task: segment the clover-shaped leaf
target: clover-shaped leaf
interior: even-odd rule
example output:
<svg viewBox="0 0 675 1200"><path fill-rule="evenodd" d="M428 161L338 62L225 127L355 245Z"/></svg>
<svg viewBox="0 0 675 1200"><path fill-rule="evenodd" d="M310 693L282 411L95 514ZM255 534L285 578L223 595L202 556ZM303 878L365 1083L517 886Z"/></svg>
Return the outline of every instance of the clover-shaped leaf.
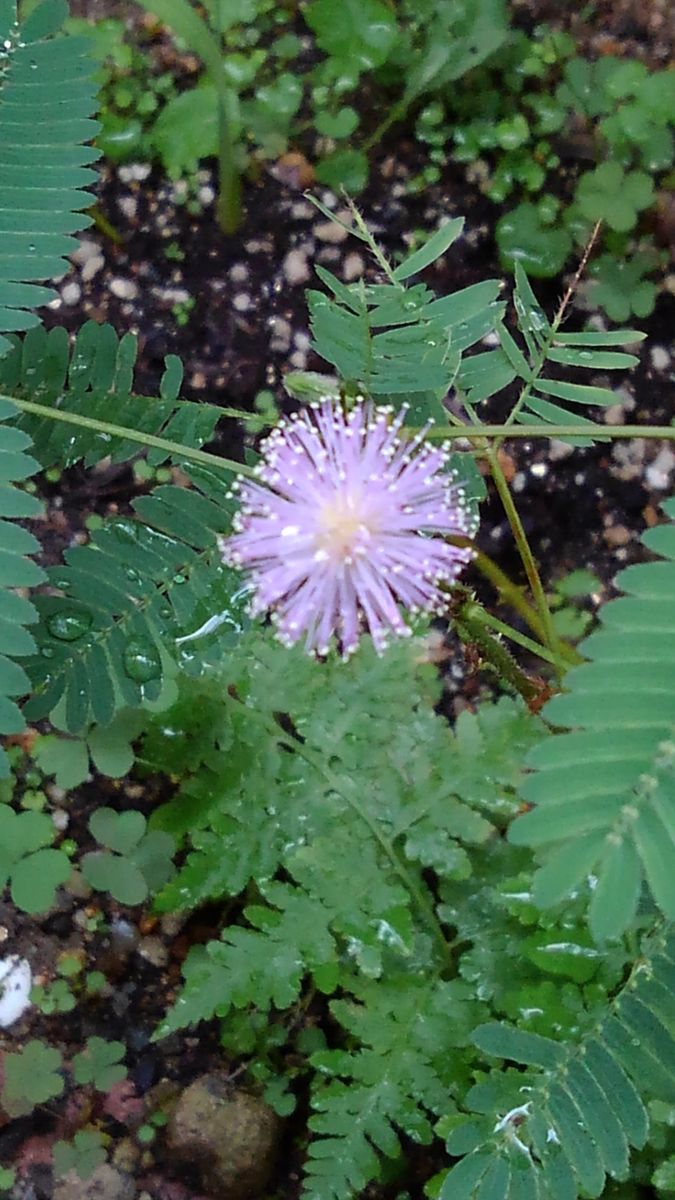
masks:
<svg viewBox="0 0 675 1200"><path fill-rule="evenodd" d="M125 1052L125 1045L118 1041L109 1041L95 1036L88 1039L84 1050L76 1055L72 1061L73 1074L76 1082L83 1085L92 1084L98 1091L106 1092L126 1077L127 1072L122 1062Z"/></svg>
<svg viewBox="0 0 675 1200"><path fill-rule="evenodd" d="M19 1052L6 1054L3 1061L3 1082L0 1098L3 1107L10 1116L15 1117L29 1113L38 1104L43 1103L63 1093L64 1081L60 1073L61 1057L59 1052L38 1040L31 1040Z"/></svg>
<svg viewBox="0 0 675 1200"><path fill-rule="evenodd" d="M506 267L512 268L517 261L522 265L528 275L543 278L555 276L562 269L571 249L572 243L571 235L566 229L545 224L538 206L523 202L497 222L496 235L501 260Z"/></svg>
<svg viewBox="0 0 675 1200"><path fill-rule="evenodd" d="M106 1153L103 1146L101 1134L96 1131L87 1129L76 1132L72 1142L60 1141L55 1143L53 1151L54 1170L57 1177L63 1177L71 1171L75 1172L80 1180L87 1180L106 1159Z"/></svg>
<svg viewBox="0 0 675 1200"><path fill-rule="evenodd" d="M318 46L333 59L338 60L359 71L371 70L385 62L399 35L394 14L391 9L380 0L315 0L306 9L303 15L305 20L315 33Z"/></svg>
<svg viewBox="0 0 675 1200"><path fill-rule="evenodd" d="M641 318L649 316L653 310L656 296L656 286L643 276L655 266L654 256L644 253L636 253L632 258L620 260L609 254L604 254L593 263L589 271L593 278L588 289L592 302L603 309L614 322L622 323L630 319L632 313Z"/></svg>
<svg viewBox="0 0 675 1200"><path fill-rule="evenodd" d="M593 171L586 174L580 179L576 194L576 203L583 216L592 221L604 220L613 229L620 232L628 231L636 225L638 212L650 206L654 197L654 188L652 180L644 171L626 171L615 161L602 164Z"/></svg>
<svg viewBox="0 0 675 1200"><path fill-rule="evenodd" d="M101 808L92 815L89 824L90 832L105 849L88 853L82 859L82 870L87 882L97 890L108 892L121 903L132 905L143 903L150 890L155 891L167 881L173 870L171 859L175 843L169 834L158 831L147 832L147 822L142 814L134 810L118 813L110 808Z"/></svg>
<svg viewBox="0 0 675 1200"><path fill-rule="evenodd" d="M49 848L55 833L53 823L47 815L36 811L18 813L4 804L0 809L0 889L11 881L11 892L14 903L25 912L36 913L48 910L52 905L56 888L68 879L71 869L68 858L62 851Z"/></svg>

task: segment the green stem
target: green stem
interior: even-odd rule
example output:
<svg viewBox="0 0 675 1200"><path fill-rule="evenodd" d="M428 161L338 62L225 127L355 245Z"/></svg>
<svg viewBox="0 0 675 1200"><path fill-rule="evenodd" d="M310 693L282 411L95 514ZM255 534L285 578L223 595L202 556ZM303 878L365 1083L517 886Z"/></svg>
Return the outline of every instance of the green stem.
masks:
<svg viewBox="0 0 675 1200"><path fill-rule="evenodd" d="M540 643L535 641L481 608L480 617L482 623L496 632L514 642L530 652L555 666L558 666L558 659L546 648ZM568 652L565 656L571 665L577 665L585 660L575 651L566 647Z"/></svg>
<svg viewBox="0 0 675 1200"><path fill-rule="evenodd" d="M478 645L487 661L494 666L501 680L508 682L523 698L527 704L539 699L541 695L541 687L530 679L518 666L508 650L494 637L487 631L484 614L475 603L470 601L465 606L460 608L455 619L455 627L464 640L472 642ZM540 647L537 652L543 657L548 656L546 651L542 656Z"/></svg>
<svg viewBox="0 0 675 1200"><path fill-rule="evenodd" d="M179 460L188 460L238 474L254 476L253 468L229 459L194 448L187 447L166 439L78 414L72 413L12 396L0 394L0 400L4 399L20 410L34 415L90 430L111 437L115 437L139 443L143 448L156 448L164 451Z"/></svg>
<svg viewBox="0 0 675 1200"><path fill-rule="evenodd" d="M433 907L420 886L401 861L394 847L378 826L376 822L353 795L351 781L337 778L319 755L303 743L288 738L285 743L317 770L335 792L343 798L366 825L379 844L399 878L412 896L423 918L439 947L444 958L448 958L448 944Z"/></svg>
<svg viewBox="0 0 675 1200"><path fill-rule="evenodd" d="M446 537L448 542L459 547L473 547L472 562L481 573L493 586L502 600L517 612L542 642L544 638L543 627L538 613L526 600L521 587L513 582L497 564L482 551L474 547L472 539L458 535Z"/></svg>
<svg viewBox="0 0 675 1200"><path fill-rule="evenodd" d="M514 538L542 624L545 643L553 656L557 666L557 675L561 674L556 637L548 604L536 563L511 492L495 451L490 448L487 452L487 458L496 488L511 528Z"/></svg>
<svg viewBox="0 0 675 1200"><path fill-rule="evenodd" d="M664 426L646 425L602 426L576 425L572 423L565 425L550 425L546 424L509 426L505 424L485 425L473 427L464 426L460 429L453 425L441 426L434 426L427 432L427 437L434 440L440 439L444 440L465 438L470 441L481 441L487 438L530 439L557 439L565 437L578 437L591 438L595 435L604 440L643 438L650 439L675 440L675 425Z"/></svg>

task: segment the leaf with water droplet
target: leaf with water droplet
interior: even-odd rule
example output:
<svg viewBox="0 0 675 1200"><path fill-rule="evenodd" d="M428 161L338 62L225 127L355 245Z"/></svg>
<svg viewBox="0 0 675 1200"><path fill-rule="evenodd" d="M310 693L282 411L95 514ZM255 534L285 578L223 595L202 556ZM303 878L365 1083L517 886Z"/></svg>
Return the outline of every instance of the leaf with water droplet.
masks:
<svg viewBox="0 0 675 1200"><path fill-rule="evenodd" d="M123 656L124 668L127 675L136 682L142 684L157 678L161 675L161 661L159 653L155 645L148 639L136 639L129 642Z"/></svg>
<svg viewBox="0 0 675 1200"><path fill-rule="evenodd" d="M64 609L50 615L46 622L49 633L58 640L66 642L73 642L84 636L92 627L92 615L85 610L73 609Z"/></svg>

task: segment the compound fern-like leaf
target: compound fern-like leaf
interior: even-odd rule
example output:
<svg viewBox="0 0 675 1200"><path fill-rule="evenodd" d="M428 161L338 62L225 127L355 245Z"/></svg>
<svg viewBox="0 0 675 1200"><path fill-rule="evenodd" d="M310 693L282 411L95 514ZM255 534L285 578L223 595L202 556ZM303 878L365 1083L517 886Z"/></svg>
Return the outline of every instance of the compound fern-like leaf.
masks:
<svg viewBox="0 0 675 1200"><path fill-rule="evenodd" d="M577 1045L566 1044L497 1022L477 1027L471 1040L486 1056L502 1058L528 1070L496 1072L470 1090L465 1104L474 1114L450 1118L447 1148L452 1156L461 1157L447 1175L440 1192L441 1200L491 1200L495 1197L540 1197L544 1200L575 1200L579 1195L600 1197L608 1175L619 1180L627 1180L630 1150L644 1146L648 1132L647 1098L675 1103L675 937L666 929L649 940L627 983L600 1024L593 1027Z"/></svg>
<svg viewBox="0 0 675 1200"><path fill-rule="evenodd" d="M0 399L0 520L0 735L20 733L25 727L25 722L14 699L26 693L30 686L27 674L16 658L25 659L36 651L35 641L26 627L37 621L37 613L33 605L16 590L40 583L45 578L42 571L28 556L40 548L36 539L21 526L12 522L18 519L37 517L43 508L34 497L14 485L25 481L39 469L39 463L26 451L30 449L30 439L24 432L3 423L17 414L8 402ZM5 752L0 746L0 777L8 775L8 764Z"/></svg>
<svg viewBox="0 0 675 1200"><path fill-rule="evenodd" d="M84 190L96 177L87 166L99 156L95 150L82 144L94 136L98 126L90 117L95 108L95 88L86 39L61 35L60 30L69 10L64 0L44 0L21 24L17 20L15 4L4 0L0 8L0 288L0 356L9 349L6 331L29 329L39 323L32 309L53 299L53 290L35 284L63 273L64 259L76 245L72 234L90 222L81 211L91 201Z"/></svg>
<svg viewBox="0 0 675 1200"><path fill-rule="evenodd" d="M522 796L533 808L513 823L509 836L515 844L550 848L551 854L535 878L535 899L544 906L558 902L591 873L596 877L590 908L591 927L598 940L619 935L633 919L644 880L656 902L669 919L675 919L675 649L675 525L667 523L646 531L642 539L645 546L663 557L659 560L626 568L616 581L626 595L610 602L601 610L601 627L580 645L589 662L571 670L566 678L567 692L549 701L542 713L551 724L570 730L547 739L534 748L527 761L533 771L520 788ZM674 499L663 505L668 517L675 517Z"/></svg>
<svg viewBox="0 0 675 1200"><path fill-rule="evenodd" d="M13 336L11 349L0 362L0 390L16 398L120 426L133 431L172 440L185 447L198 447L211 439L220 413L215 406L177 399L182 379L182 366L177 356L168 356L158 398L141 396L132 393L138 340L130 332L119 338L111 325L88 321L81 327L72 346L65 328L57 327L48 332L41 326L31 330L22 340ZM114 462L125 462L142 449L137 442L25 412L19 422L33 439L34 451L44 469L55 464L64 469L82 460L89 467L108 457ZM151 447L147 452L147 461L154 467L168 458L167 452Z"/></svg>

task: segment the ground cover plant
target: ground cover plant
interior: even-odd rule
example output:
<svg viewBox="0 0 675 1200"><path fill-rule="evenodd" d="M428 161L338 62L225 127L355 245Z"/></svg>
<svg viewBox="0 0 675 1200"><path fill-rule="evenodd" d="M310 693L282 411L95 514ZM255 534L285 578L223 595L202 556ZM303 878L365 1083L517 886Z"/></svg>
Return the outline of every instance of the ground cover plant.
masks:
<svg viewBox="0 0 675 1200"><path fill-rule="evenodd" d="M629 1196L673 1187L675 816L672 670L675 580L674 501L643 539L649 560L625 569L591 636L575 645L584 623L556 620L500 457L504 439L554 438L581 446L631 436L673 438L672 427L611 426L598 419L616 397L586 375L634 367L640 331L565 327L575 279L554 314L545 313L520 263L508 297L496 278L437 297L419 276L461 238L462 218L449 220L399 264L390 263L352 205L349 228L380 269L378 282L347 285L323 267L307 297L320 373L294 372L285 381L296 415L250 437L243 463L208 452L222 410L181 399L182 364L169 356L157 398L134 392L135 339L88 321L72 343L61 327L45 328L38 315L90 201L94 92L86 39L60 33L66 7L48 0L20 23L7 2L1 11L0 334L0 681L5 785L0 798L0 875L15 907L28 915L48 911L75 869L94 893L171 915L217 909L217 928L189 949L180 988L155 1035L158 1042L215 1021L222 1059L296 1131L305 1197L345 1200L376 1184L399 1193L459 1198ZM3 1052L0 1107L10 1121L79 1090L88 1105L52 1150L55 1176L89 1178L106 1161L107 1141L96 1120L98 1098L125 1082L124 1043L93 1035L73 1058L29 1033ZM152 467L172 463L181 469L45 566L38 566L42 479L49 468L131 461L142 449ZM116 796L91 805L86 845L77 845L52 818L43 779L72 790L86 780L92 763L104 777L160 781L158 801L134 810ZM527 585L508 580L481 551L475 562L496 591L487 607L462 583L485 498L485 474L502 504ZM444 629L491 682L451 727L440 709ZM106 985L67 953L32 1000L43 1012L64 1015ZM4 964L0 1000L21 989L21 963ZM140 1142L162 1136L162 1105L137 1129ZM502 405L498 424L482 416L495 396ZM38 737L21 743L29 721ZM0 1183L14 1186L9 1162Z"/></svg>
<svg viewBox="0 0 675 1200"><path fill-rule="evenodd" d="M225 229L234 230L241 222L240 173L254 176L263 164L298 152L308 177L355 194L367 184L372 156L381 153L387 133L410 115L429 159L408 186L423 189L438 180L451 163L462 164L493 202L509 205L496 222L495 233L503 264L511 269L517 259L533 277L555 277L575 253L581 253L596 220L602 221L603 252L595 257L588 282L590 300L618 322L651 314L657 289L655 276L669 261L652 234L672 182L675 87L673 69L650 69L640 60L609 54L595 60L580 54L574 38L565 30L540 24L529 34L511 24L509 8L499 0L389 5L379 0L351 7L347 34L342 4L321 0L297 8L256 0L247 5L213 5L204 21L186 1L143 6L167 23L181 45L199 56L207 74L193 76L178 90L166 71L153 71L150 56L125 41L123 22L75 23L79 32L89 31L101 63L102 149L115 158L158 157L172 178L190 178L204 158L219 156L220 203L218 218ZM373 128L368 111L374 100L387 114Z"/></svg>

